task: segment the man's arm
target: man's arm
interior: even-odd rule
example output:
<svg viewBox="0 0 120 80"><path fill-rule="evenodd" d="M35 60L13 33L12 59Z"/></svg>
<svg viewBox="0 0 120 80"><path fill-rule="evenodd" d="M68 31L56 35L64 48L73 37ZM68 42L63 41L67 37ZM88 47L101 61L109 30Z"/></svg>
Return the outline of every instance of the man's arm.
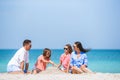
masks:
<svg viewBox="0 0 120 80"><path fill-rule="evenodd" d="M25 68L25 70L28 70L29 66L29 63L26 63Z"/></svg>
<svg viewBox="0 0 120 80"><path fill-rule="evenodd" d="M20 68L23 72L24 68L24 62L23 60L20 64Z"/></svg>

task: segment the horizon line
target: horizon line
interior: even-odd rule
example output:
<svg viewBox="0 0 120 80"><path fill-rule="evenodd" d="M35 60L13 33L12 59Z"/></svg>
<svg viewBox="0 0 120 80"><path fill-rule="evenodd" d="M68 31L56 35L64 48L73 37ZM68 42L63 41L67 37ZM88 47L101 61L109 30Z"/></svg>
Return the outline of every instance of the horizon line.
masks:
<svg viewBox="0 0 120 80"><path fill-rule="evenodd" d="M93 50L120 50L120 49L113 49L109 48L103 49L99 48L99 49L98 48L94 49L94 48L90 50ZM6 49L11 50L13 50L11 49L17 50L21 48L0 48L0 50L8 50ZM29 49L32 50L43 50L45 48L31 48L33 49ZM61 48L49 48L52 50L59 49L63 49Z"/></svg>

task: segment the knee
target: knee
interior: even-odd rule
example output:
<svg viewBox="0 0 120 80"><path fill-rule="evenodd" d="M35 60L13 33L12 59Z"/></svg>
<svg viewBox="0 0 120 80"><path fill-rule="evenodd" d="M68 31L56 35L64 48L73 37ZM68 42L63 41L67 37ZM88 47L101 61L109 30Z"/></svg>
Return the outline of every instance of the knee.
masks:
<svg viewBox="0 0 120 80"><path fill-rule="evenodd" d="M88 67L85 66L87 65L82 65L80 68L83 70Z"/></svg>
<svg viewBox="0 0 120 80"><path fill-rule="evenodd" d="M71 70L75 70L76 69L74 65L73 67L72 65Z"/></svg>

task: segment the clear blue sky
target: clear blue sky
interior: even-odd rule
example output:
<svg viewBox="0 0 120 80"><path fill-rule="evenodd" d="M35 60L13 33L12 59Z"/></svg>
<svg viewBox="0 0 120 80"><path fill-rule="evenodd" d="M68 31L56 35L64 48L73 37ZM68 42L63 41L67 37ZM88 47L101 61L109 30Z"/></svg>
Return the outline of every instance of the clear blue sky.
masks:
<svg viewBox="0 0 120 80"><path fill-rule="evenodd" d="M81 41L83 45L85 48L100 49L120 49L120 0L0 0L0 49L7 48L20 48L24 39L31 39L32 41L32 48L36 48L38 49L47 47L50 48L63 48L65 44L69 43L72 44L76 41Z"/></svg>

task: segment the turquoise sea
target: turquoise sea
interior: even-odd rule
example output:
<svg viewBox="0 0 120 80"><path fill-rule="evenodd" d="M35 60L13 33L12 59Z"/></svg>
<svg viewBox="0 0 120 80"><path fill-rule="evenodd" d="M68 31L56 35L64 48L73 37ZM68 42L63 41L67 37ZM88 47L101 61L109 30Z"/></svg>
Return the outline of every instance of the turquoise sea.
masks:
<svg viewBox="0 0 120 80"><path fill-rule="evenodd" d="M92 50L85 54L89 55L88 56L88 68L95 72L111 73L120 73L120 50L107 50L103 49L105 50ZM0 49L0 73L6 72L7 64L12 57L15 53L18 50L16 49ZM33 49L29 51L30 55L29 53L30 57L30 61L29 70L32 70L33 67L38 57L38 56L42 54L42 49ZM63 49L52 49L52 53L51 60L52 60L57 64L59 63L59 59L61 54L64 52Z"/></svg>

